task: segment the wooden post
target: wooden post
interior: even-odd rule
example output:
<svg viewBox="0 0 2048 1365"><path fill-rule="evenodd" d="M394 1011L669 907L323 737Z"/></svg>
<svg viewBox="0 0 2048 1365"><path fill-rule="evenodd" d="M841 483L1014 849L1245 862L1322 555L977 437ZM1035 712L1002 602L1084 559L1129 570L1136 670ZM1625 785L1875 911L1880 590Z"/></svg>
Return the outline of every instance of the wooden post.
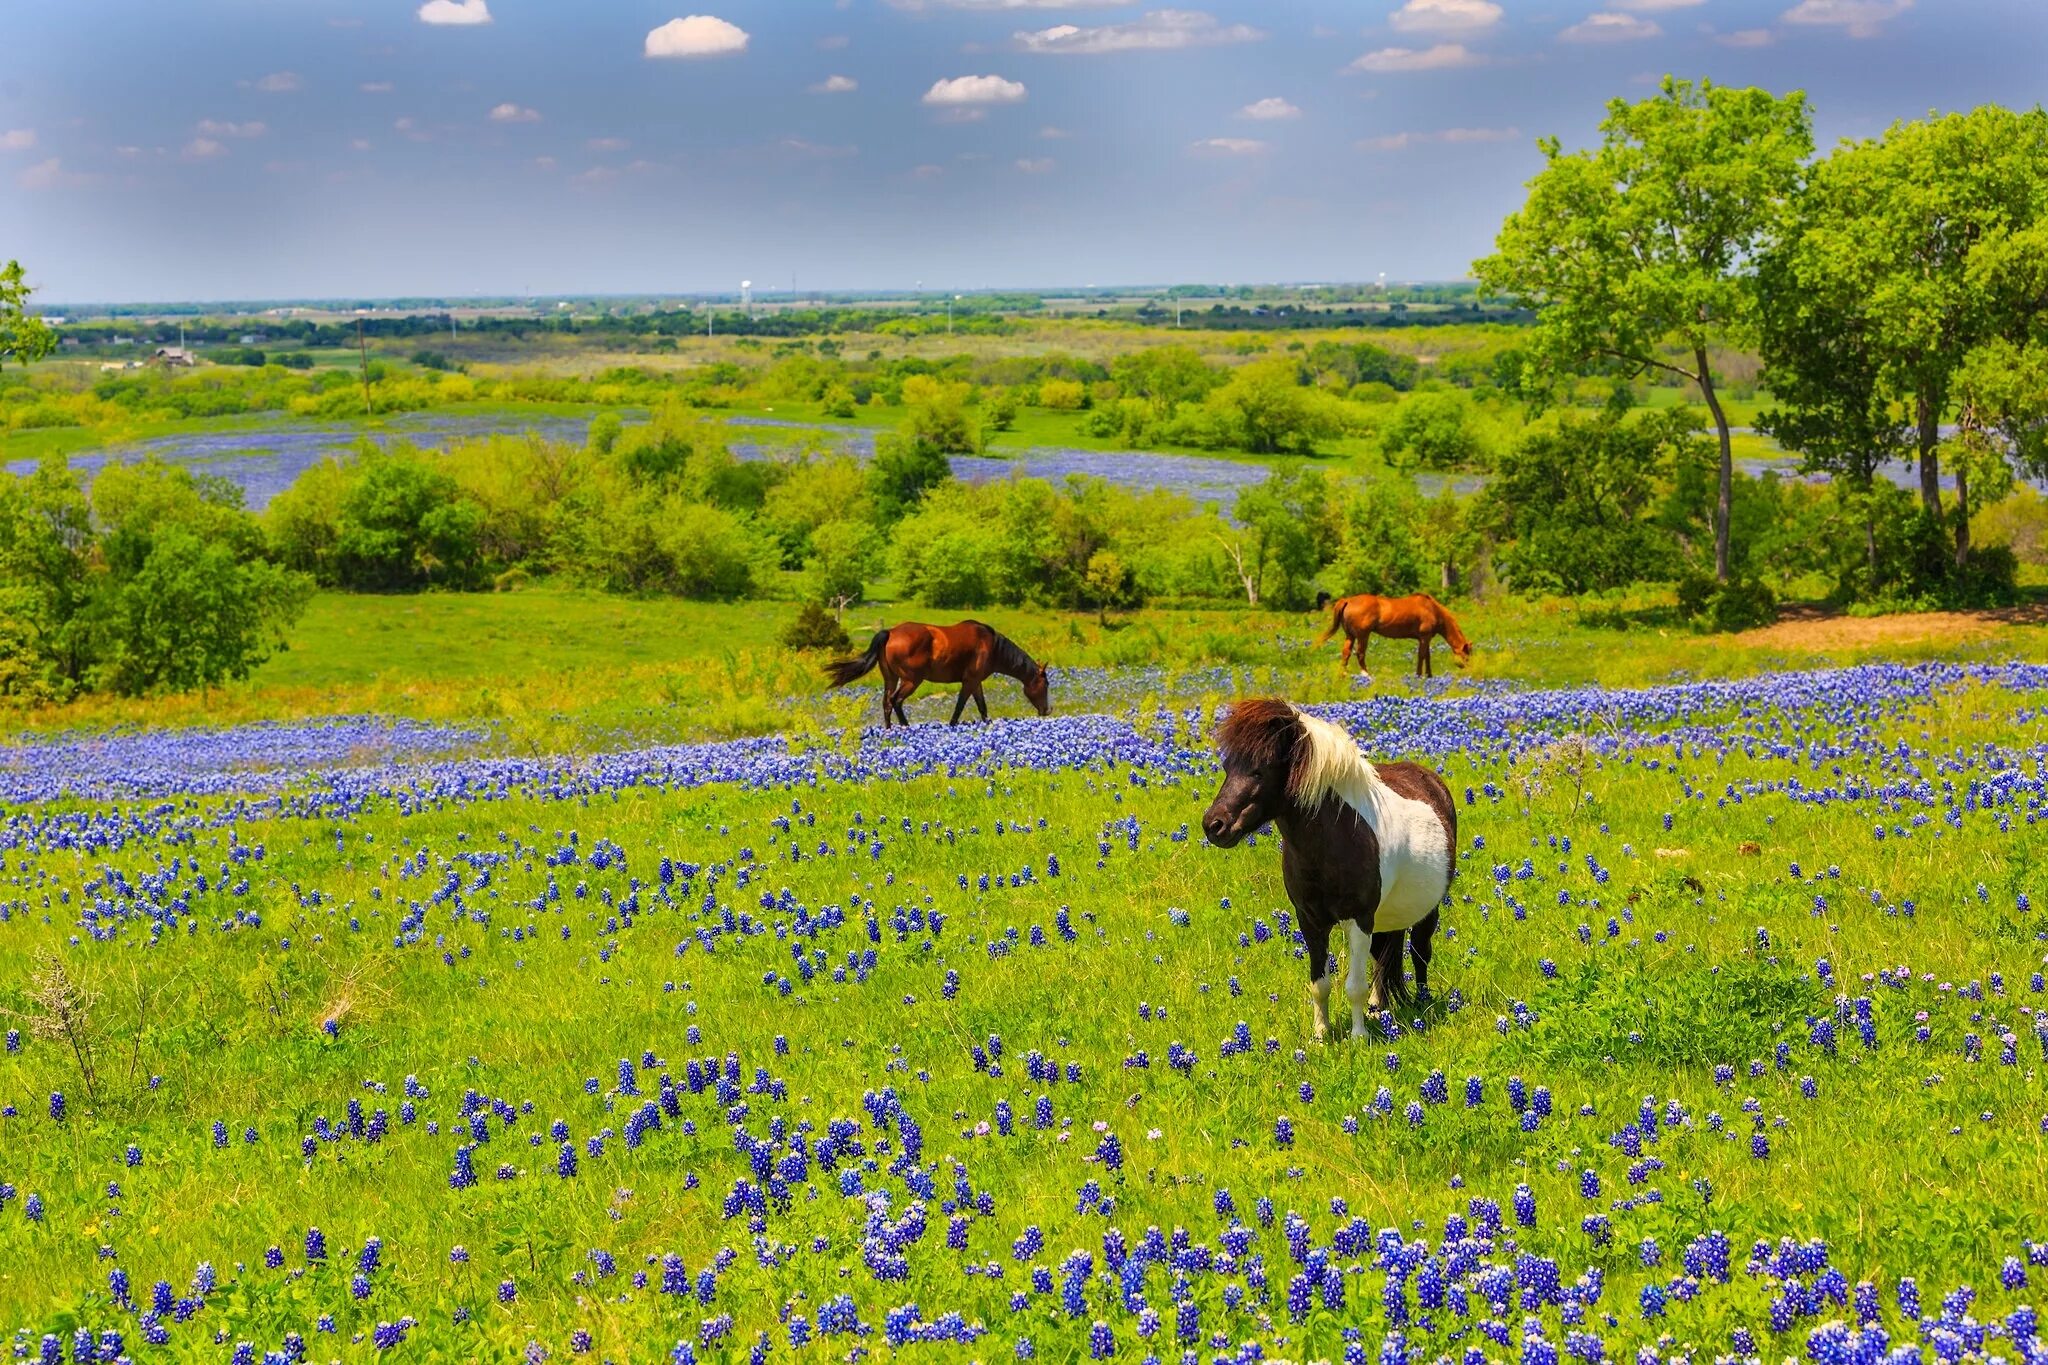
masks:
<svg viewBox="0 0 2048 1365"><path fill-rule="evenodd" d="M358 329L359 351L366 417L373 413L372 407L370 381L367 371L367 352L363 318L358 315Z"/></svg>

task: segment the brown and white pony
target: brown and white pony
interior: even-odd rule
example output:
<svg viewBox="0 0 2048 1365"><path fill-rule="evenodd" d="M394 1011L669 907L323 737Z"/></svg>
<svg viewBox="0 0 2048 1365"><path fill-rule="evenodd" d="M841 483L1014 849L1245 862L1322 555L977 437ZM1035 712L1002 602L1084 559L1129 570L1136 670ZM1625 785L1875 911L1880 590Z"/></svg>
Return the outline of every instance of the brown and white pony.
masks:
<svg viewBox="0 0 2048 1365"><path fill-rule="evenodd" d="M1366 673L1366 646L1374 633L1392 639L1413 639L1418 645L1416 676L1432 677L1431 639L1441 634L1461 667L1468 663L1473 647L1448 611L1435 598L1423 593L1395 599L1360 593L1331 602L1331 622L1314 646L1319 648L1341 630L1347 636L1341 665L1348 666L1355 646L1359 671Z"/></svg>
<svg viewBox="0 0 2048 1365"><path fill-rule="evenodd" d="M1217 742L1225 781L1202 820L1209 843L1226 849L1271 823L1281 833L1283 881L1307 946L1314 1033L1319 1041L1327 1035L1330 987L1329 934L1341 922L1347 934L1346 996L1352 1006L1353 1038L1364 1037L1367 1013L1412 1002L1400 967L1404 934L1412 945L1417 992L1427 994L1433 935L1456 868L1457 820L1450 789L1435 772L1411 763L1372 764L1346 730L1275 698L1237 702L1219 728Z"/></svg>
<svg viewBox="0 0 2048 1365"><path fill-rule="evenodd" d="M991 674L1006 674L1022 683L1025 696L1041 716L1049 714L1049 681L1047 670L1013 642L985 624L969 620L947 627L908 622L876 633L863 657L833 661L824 667L831 688L840 688L879 668L883 679L882 704L885 729L893 723L910 724L902 705L925 682L961 685L951 723L957 725L971 697L985 722L989 715L981 685Z"/></svg>

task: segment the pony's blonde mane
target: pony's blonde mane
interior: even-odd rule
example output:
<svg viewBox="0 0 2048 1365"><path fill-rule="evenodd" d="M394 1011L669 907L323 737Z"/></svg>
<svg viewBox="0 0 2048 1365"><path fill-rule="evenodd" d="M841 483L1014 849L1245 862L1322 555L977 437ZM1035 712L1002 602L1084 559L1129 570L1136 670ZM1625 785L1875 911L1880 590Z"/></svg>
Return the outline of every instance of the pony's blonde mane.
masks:
<svg viewBox="0 0 2048 1365"><path fill-rule="evenodd" d="M1382 781L1373 765L1367 760L1350 734L1338 725L1297 710L1296 715L1304 736L1294 759L1289 792L1301 807L1312 812L1333 794L1361 811L1370 804L1372 795Z"/></svg>

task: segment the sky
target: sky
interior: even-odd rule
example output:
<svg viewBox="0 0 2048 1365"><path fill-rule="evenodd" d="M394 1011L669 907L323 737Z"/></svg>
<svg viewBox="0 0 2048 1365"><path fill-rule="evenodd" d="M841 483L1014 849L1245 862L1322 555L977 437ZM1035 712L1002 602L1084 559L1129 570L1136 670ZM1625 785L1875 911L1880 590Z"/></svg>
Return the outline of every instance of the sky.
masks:
<svg viewBox="0 0 2048 1365"><path fill-rule="evenodd" d="M2047 0L1173 0L826 0L6 0L0 49L0 259L21 258L46 303L704 291L922 288L931 291L1125 284L1460 279L1541 164L1539 135L1590 145L1607 99L1646 97L1664 73L1809 93L1822 147L1934 110L2041 103L2048 80Z"/></svg>

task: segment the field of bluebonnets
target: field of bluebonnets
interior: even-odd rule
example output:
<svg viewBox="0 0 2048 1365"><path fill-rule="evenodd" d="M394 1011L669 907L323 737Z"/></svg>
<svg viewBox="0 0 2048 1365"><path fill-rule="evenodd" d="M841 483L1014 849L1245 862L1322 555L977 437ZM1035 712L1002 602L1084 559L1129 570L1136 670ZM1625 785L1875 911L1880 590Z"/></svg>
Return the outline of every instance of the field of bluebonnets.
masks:
<svg viewBox="0 0 2048 1365"><path fill-rule="evenodd" d="M2048 667L1922 662L1631 689L1389 688L1326 707L1375 753L1437 763L1460 801L1461 861L1427 1005L1321 1047L1310 1041L1303 965L1270 838L1225 854L1195 828L1216 780L1206 735L1240 676L1163 687L1137 706L1109 674L1058 677L1053 718L617 752L550 761L494 755L488 730L362 720L16 743L1 755L0 1323L18 1360L1004 1359L1460 1361L2048 1359L2036 1309L2048 1280L2048 839Z"/></svg>

